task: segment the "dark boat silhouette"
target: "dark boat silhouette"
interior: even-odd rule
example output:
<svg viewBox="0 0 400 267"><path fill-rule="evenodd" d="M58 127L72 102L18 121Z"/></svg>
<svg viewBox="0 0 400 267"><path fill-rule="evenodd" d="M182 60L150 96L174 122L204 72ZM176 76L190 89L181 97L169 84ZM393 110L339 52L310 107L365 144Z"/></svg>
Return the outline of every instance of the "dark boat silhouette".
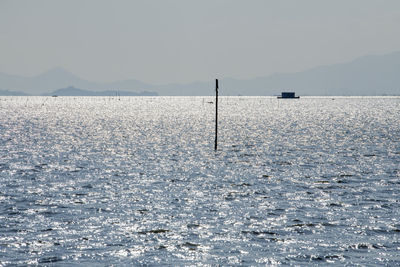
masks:
<svg viewBox="0 0 400 267"><path fill-rule="evenodd" d="M280 97L279 95L278 98L279 99L298 99L301 97L299 96L295 96L295 92L282 92Z"/></svg>

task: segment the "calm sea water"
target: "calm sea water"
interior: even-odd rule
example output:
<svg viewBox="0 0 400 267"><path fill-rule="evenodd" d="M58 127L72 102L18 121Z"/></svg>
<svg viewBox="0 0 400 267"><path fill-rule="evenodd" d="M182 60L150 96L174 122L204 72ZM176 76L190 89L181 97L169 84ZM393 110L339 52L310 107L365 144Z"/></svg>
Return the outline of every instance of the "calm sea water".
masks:
<svg viewBox="0 0 400 267"><path fill-rule="evenodd" d="M270 97L220 97L219 150L214 152L214 106L210 97L0 97L0 265L172 265L325 265L329 263L342 266L400 265L400 98L302 98L298 100L280 100Z"/></svg>

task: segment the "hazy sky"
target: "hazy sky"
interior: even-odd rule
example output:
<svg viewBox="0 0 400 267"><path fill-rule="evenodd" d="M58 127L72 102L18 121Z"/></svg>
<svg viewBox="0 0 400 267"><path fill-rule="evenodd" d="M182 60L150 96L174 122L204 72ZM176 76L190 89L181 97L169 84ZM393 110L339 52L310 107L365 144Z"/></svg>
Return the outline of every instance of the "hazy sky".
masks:
<svg viewBox="0 0 400 267"><path fill-rule="evenodd" d="M37 75L58 65L90 81L112 81L132 78L152 83L186 82L228 77L239 78L251 78L281 72L301 71L316 66L349 61L359 56L370 54L383 54L400 50L400 0L195 0L109 0L38 0L34 1L0 0L0 72L22 75Z"/></svg>

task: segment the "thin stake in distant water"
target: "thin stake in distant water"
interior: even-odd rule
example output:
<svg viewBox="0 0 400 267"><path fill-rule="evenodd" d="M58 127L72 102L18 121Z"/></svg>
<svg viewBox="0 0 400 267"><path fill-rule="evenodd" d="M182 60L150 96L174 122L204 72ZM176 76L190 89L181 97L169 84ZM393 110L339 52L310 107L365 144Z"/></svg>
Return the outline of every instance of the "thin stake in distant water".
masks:
<svg viewBox="0 0 400 267"><path fill-rule="evenodd" d="M218 79L216 79L216 109L215 116L216 114L215 121L215 150L217 150L217 146L218 130Z"/></svg>

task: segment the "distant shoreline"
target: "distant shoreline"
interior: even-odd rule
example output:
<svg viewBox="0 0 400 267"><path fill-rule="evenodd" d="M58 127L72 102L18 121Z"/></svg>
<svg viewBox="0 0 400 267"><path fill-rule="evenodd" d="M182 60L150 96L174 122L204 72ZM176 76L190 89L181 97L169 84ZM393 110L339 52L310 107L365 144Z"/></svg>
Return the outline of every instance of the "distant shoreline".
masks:
<svg viewBox="0 0 400 267"><path fill-rule="evenodd" d="M199 95L195 96L185 95L4 95L0 94L0 97L84 97L82 98L89 97L110 97L108 98L114 97L118 98L119 97L168 97L173 98L178 97L193 98L200 97L198 98L205 97L216 97L212 95ZM306 99L319 98L323 99L328 98L333 98L337 99L344 98L361 98L359 99L366 98L400 98L400 95L365 95L339 96L325 96L313 95L315 96L308 95L304 95L299 99ZM281 100L285 101L287 99L280 99L275 95L264 96L260 95L260 96L245 95L235 96L231 96L227 95L218 97L225 98L269 98L274 99Z"/></svg>

